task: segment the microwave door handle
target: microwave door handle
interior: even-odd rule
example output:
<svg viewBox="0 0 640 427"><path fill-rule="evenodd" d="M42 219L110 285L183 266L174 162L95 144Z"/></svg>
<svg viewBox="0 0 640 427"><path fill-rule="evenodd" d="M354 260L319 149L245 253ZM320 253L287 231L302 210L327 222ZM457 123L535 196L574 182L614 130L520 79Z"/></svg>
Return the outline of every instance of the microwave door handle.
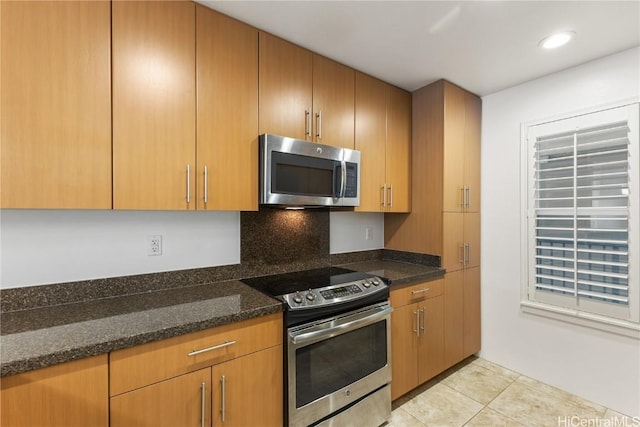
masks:
<svg viewBox="0 0 640 427"><path fill-rule="evenodd" d="M333 194L334 198L338 198L342 197L341 191L342 187L342 183L338 181L338 179L342 180L341 179L342 174L340 172L340 179L338 174L338 170L341 166L341 163L336 162L334 163L333 176L333 183L334 187L333 190Z"/></svg>
<svg viewBox="0 0 640 427"><path fill-rule="evenodd" d="M341 197L345 198L346 186L347 175L346 166L346 161L342 159L341 166L341 191L340 193Z"/></svg>

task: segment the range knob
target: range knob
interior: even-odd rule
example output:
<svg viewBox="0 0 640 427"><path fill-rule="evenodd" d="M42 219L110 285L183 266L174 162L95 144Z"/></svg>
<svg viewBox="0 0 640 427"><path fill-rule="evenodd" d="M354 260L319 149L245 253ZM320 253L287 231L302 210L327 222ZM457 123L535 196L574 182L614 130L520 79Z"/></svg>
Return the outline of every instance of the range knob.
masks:
<svg viewBox="0 0 640 427"><path fill-rule="evenodd" d="M310 289L307 293L306 295L306 299L310 301L314 301L316 297Z"/></svg>
<svg viewBox="0 0 640 427"><path fill-rule="evenodd" d="M302 301L302 296L298 290L295 295L293 297L293 301L296 303L300 304Z"/></svg>
<svg viewBox="0 0 640 427"><path fill-rule="evenodd" d="M376 278L372 279L372 282L374 286L378 286L380 285L380 281Z"/></svg>
<svg viewBox="0 0 640 427"><path fill-rule="evenodd" d="M366 279L363 283L363 284L365 288L369 288L371 286L371 282L367 280Z"/></svg>

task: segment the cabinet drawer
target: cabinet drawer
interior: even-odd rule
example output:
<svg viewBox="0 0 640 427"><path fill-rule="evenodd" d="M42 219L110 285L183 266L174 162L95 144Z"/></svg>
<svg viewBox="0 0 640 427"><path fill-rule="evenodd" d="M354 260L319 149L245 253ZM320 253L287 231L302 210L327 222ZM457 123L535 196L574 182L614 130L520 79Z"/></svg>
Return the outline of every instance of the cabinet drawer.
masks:
<svg viewBox="0 0 640 427"><path fill-rule="evenodd" d="M227 325L117 351L110 353L110 396L112 396L192 371L233 359L237 357L277 345L282 343L282 313L278 313L267 316L256 318L238 323Z"/></svg>
<svg viewBox="0 0 640 427"><path fill-rule="evenodd" d="M443 294L443 279L438 279L436 280L430 281L391 290L390 299L392 307L398 307L438 296Z"/></svg>

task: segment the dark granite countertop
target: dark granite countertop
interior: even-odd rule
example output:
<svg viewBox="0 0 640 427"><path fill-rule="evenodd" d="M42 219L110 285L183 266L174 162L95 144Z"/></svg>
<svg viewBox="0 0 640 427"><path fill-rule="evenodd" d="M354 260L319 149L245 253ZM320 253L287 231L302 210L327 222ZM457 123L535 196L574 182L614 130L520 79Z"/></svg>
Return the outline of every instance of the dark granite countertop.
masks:
<svg viewBox="0 0 640 427"><path fill-rule="evenodd" d="M0 318L0 376L6 376L154 341L282 311L282 303L261 293L236 280L186 287L56 306L1 313Z"/></svg>
<svg viewBox="0 0 640 427"><path fill-rule="evenodd" d="M445 271L443 268L389 260L371 260L367 261L340 265L340 267L377 275L389 279L392 287L394 286L410 284L436 279L444 276Z"/></svg>

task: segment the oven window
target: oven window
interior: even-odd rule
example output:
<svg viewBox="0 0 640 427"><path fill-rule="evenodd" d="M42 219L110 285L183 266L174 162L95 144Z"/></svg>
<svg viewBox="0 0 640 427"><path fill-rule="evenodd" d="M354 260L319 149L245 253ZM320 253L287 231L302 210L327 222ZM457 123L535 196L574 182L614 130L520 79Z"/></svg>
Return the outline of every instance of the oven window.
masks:
<svg viewBox="0 0 640 427"><path fill-rule="evenodd" d="M272 193L329 197L333 197L334 175L334 166L337 164L333 160L321 159L305 156L273 151L272 154L272 176L271 189Z"/></svg>
<svg viewBox="0 0 640 427"><path fill-rule="evenodd" d="M387 321L381 321L362 328L300 348L296 352L296 407L299 408L315 400L355 382L384 367L387 363Z"/></svg>

